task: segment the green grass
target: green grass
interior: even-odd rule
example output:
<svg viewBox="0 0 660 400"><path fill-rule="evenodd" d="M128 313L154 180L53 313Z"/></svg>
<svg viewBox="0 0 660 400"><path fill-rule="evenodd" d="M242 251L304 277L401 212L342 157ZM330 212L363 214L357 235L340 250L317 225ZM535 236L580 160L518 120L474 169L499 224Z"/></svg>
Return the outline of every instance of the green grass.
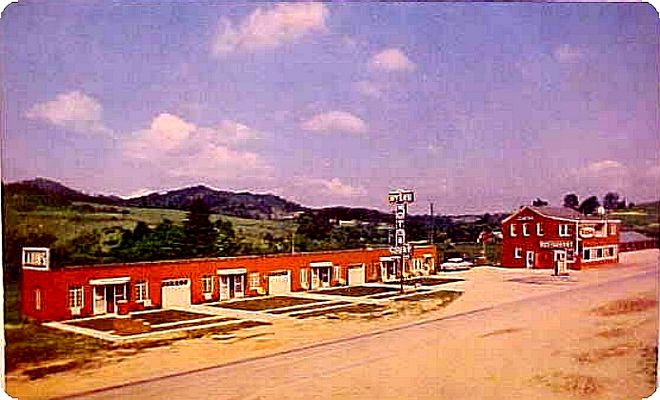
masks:
<svg viewBox="0 0 660 400"><path fill-rule="evenodd" d="M658 202L654 202L650 203L642 204L630 209L620 210L614 210L609 214L612 218L616 218L621 220L624 229L637 231L650 236L656 236L660 235L659 212Z"/></svg>

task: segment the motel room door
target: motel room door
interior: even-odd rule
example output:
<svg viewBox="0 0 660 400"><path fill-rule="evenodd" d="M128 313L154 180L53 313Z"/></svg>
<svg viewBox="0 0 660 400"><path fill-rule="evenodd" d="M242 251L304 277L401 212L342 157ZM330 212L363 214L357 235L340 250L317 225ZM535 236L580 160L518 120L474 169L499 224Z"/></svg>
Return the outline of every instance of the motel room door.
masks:
<svg viewBox="0 0 660 400"><path fill-rule="evenodd" d="M94 296L93 313L96 315L105 314L107 311L107 305L105 293L105 286L94 286Z"/></svg>
<svg viewBox="0 0 660 400"><path fill-rule="evenodd" d="M313 289L330 287L330 281L331 267L312 267L311 270L312 277L311 282L312 283L311 288Z"/></svg>
<svg viewBox="0 0 660 400"><path fill-rule="evenodd" d="M221 275L220 278L220 289L219 298L222 302L222 300L227 300L231 298L230 291L230 282L233 276L229 275Z"/></svg>

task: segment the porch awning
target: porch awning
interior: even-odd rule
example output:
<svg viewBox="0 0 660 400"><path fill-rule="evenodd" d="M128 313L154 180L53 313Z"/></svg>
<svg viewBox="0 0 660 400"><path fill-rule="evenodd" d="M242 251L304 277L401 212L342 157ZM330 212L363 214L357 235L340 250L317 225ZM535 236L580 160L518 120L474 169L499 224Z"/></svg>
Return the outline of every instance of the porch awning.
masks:
<svg viewBox="0 0 660 400"><path fill-rule="evenodd" d="M246 268L234 268L232 269L218 269L217 272L218 275L237 275L244 274L248 273Z"/></svg>
<svg viewBox="0 0 660 400"><path fill-rule="evenodd" d="M431 258L434 256L430 253L425 253L424 252L423 257L429 258Z"/></svg>
<svg viewBox="0 0 660 400"><path fill-rule="evenodd" d="M313 268L326 267L331 267L333 266L332 262L326 261L322 261L324 262L312 262L308 265Z"/></svg>
<svg viewBox="0 0 660 400"><path fill-rule="evenodd" d="M395 256L383 256L378 259L381 261L396 261L401 257Z"/></svg>
<svg viewBox="0 0 660 400"><path fill-rule="evenodd" d="M109 278L93 279L89 281L89 284L94 285L108 285L126 283L130 282L130 277L117 277L113 278Z"/></svg>

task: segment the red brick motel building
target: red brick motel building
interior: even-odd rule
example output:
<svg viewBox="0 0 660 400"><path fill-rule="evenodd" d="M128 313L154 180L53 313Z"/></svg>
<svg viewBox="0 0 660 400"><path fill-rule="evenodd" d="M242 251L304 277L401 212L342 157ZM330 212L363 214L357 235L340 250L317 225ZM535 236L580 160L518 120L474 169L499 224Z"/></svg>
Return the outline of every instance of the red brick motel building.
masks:
<svg viewBox="0 0 660 400"><path fill-rule="evenodd" d="M149 308L185 307L194 304L214 302L250 296L286 294L293 291L310 290L338 285L358 285L364 283L396 280L397 258L390 256L389 249L366 249L258 256L249 256L78 266L49 270L47 249L24 248L21 293L22 315L41 321L63 320L72 318L117 313L119 305L133 311ZM435 271L437 254L434 246L416 246L404 271L404 276L427 275Z"/></svg>
<svg viewBox="0 0 660 400"><path fill-rule="evenodd" d="M545 269L556 269L560 272L565 272L569 269L579 269L593 266L618 262L620 229L621 221L603 216L586 216L569 208L524 206L502 222L503 240L501 265L505 267Z"/></svg>

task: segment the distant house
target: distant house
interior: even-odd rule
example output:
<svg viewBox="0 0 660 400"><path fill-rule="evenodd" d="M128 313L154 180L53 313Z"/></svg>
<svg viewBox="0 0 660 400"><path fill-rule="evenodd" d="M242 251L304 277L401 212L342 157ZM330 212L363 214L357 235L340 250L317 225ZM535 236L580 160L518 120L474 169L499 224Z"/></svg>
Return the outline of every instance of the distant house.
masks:
<svg viewBox="0 0 660 400"><path fill-rule="evenodd" d="M341 227L354 227L358 225L359 221L355 219L351 219L353 220L338 220L338 226Z"/></svg>
<svg viewBox="0 0 660 400"><path fill-rule="evenodd" d="M568 269L579 269L591 266L618 262L620 225L622 221L615 219L610 219L605 216L586 216L570 208L524 206L502 221L503 242L502 247L502 266L522 268L554 268L564 272Z"/></svg>
<svg viewBox="0 0 660 400"><path fill-rule="evenodd" d="M654 238L646 236L640 233L632 231L624 231L626 232L621 232L620 237L619 251L622 252L633 251L645 249L658 248L658 240Z"/></svg>

